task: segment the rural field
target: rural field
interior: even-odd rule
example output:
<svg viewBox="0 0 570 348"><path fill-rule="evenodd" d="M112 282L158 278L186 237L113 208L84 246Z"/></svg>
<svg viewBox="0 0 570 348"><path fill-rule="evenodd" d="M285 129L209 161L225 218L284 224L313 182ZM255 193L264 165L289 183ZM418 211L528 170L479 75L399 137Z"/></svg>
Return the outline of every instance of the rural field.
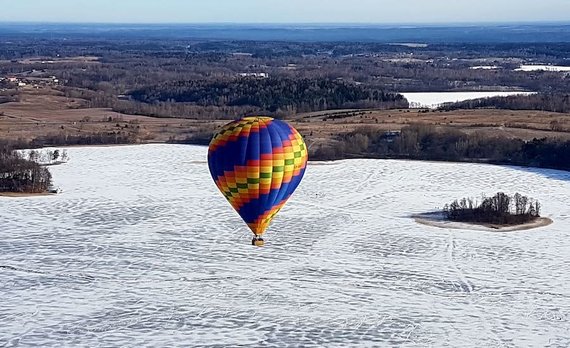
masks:
<svg viewBox="0 0 570 348"><path fill-rule="evenodd" d="M251 248L249 231L216 188L208 171L205 146L154 144L136 146L68 148L70 162L49 168L63 193L55 196L20 198L0 197L0 327L0 346L132 346L279 347L283 346L330 347L391 345L409 347L441 346L482 347L569 347L570 322L570 241L566 238L570 217L570 173L561 171L503 166L367 159L330 162L310 162L302 184L268 230L265 248ZM434 210L456 198L489 194L522 192L541 201L544 215L555 223L533 230L505 233L435 228L416 223L411 215ZM428 112L417 117L438 117Z"/></svg>
<svg viewBox="0 0 570 348"><path fill-rule="evenodd" d="M183 141L197 134L206 134L205 138L210 137L215 130L229 121L223 115L213 120L189 118L153 117L122 114L105 108L90 108L87 100L66 97L56 90L49 88L35 90L30 88L20 92L20 101L0 104L0 137L9 140L23 139L29 141L39 137L49 137L58 138L65 143L67 138L103 134L129 136L132 141L139 143L157 143ZM308 144L327 144L337 136L364 128L385 131L396 131L407 125L414 124L433 125L440 128L460 130L468 134L476 132L484 136L514 138L529 140L545 137L555 139L570 140L570 114L543 111L525 110L508 110L488 109L444 111L425 109L395 109L391 110L359 109L333 110L305 113L293 114L285 118L302 133ZM424 102L436 104L448 99L456 93L443 93L439 96L428 93L421 93L421 98ZM559 126L553 130L552 122L556 122ZM470 93L464 93L464 98L469 98Z"/></svg>
<svg viewBox="0 0 570 348"><path fill-rule="evenodd" d="M140 142L166 142L171 136L183 139L190 134L194 133L199 128L214 129L216 125L226 123L169 118L158 118L120 114L109 109L99 108L91 108L86 105L86 100L65 97L56 90L48 89L37 91L30 89L20 95L20 101L0 104L0 136L5 139L14 140L23 139L29 141L35 138L45 136L84 136L96 134L119 134L131 135Z"/></svg>

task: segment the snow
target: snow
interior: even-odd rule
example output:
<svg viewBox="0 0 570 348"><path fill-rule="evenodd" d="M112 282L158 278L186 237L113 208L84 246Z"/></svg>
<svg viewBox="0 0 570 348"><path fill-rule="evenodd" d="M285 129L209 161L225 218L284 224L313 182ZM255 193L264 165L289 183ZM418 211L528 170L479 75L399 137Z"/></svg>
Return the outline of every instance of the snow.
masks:
<svg viewBox="0 0 570 348"><path fill-rule="evenodd" d="M411 108L436 108L445 103L461 102L467 100L492 97L500 96L521 95L528 95L533 93L531 92L522 92L518 91L508 92L491 91L491 92L400 92L409 102Z"/></svg>
<svg viewBox="0 0 570 348"><path fill-rule="evenodd" d="M210 180L204 147L173 145L146 145L142 146L69 148L70 163L49 168L65 193L50 197L0 199L0 346L38 347L155 346L334 347L357 346L566 347L570 345L570 205L570 172L483 165L383 160L349 160L318 165L310 162L305 178L294 196L271 225L264 248L251 248L250 233ZM443 229L418 224L409 216L435 209L454 199L499 191L524 193L541 201L545 216L555 220L552 225L534 230L506 233Z"/></svg>
<svg viewBox="0 0 570 348"><path fill-rule="evenodd" d="M473 66L468 68L471 70L492 70L499 69L499 67L494 65L492 66L488 66L489 65L485 66Z"/></svg>
<svg viewBox="0 0 570 348"><path fill-rule="evenodd" d="M522 65L518 68L514 70L517 71L523 71L527 72L534 71L543 71L564 72L570 72L570 66L564 66L544 65Z"/></svg>

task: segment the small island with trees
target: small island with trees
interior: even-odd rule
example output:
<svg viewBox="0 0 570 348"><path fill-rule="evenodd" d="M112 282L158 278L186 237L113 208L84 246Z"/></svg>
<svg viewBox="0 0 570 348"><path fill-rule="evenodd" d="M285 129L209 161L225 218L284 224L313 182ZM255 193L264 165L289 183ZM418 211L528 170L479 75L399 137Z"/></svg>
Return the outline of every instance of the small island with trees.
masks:
<svg viewBox="0 0 570 348"><path fill-rule="evenodd" d="M39 151L33 150L26 153L14 150L11 146L5 144L0 146L0 196L16 197L42 195L58 193L60 190L52 186L52 175L46 166L64 163L67 161L67 153L56 150Z"/></svg>
<svg viewBox="0 0 570 348"><path fill-rule="evenodd" d="M504 193L500 192L491 197L483 197L480 203L472 198L464 198L445 205L442 211L420 214L414 216L417 222L435 227L465 229L489 230L498 231L509 231L522 230L545 226L551 224L552 220L540 216L541 206L540 202L518 193L511 196Z"/></svg>

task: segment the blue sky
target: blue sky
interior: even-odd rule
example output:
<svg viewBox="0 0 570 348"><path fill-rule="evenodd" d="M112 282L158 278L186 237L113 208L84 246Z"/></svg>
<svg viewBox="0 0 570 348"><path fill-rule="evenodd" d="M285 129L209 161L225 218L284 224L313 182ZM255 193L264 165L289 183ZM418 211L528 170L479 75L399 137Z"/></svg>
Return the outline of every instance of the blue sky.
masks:
<svg viewBox="0 0 570 348"><path fill-rule="evenodd" d="M425 23L553 21L570 21L570 0L373 0L0 0L0 21L84 22L145 23L218 23L226 22L239 23Z"/></svg>

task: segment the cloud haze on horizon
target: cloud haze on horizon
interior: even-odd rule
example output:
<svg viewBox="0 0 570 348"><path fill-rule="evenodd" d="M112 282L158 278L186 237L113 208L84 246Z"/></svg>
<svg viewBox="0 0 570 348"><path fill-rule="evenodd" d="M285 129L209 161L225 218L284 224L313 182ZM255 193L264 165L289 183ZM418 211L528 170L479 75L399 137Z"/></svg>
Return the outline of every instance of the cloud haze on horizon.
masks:
<svg viewBox="0 0 570 348"><path fill-rule="evenodd" d="M433 23L570 21L570 0L479 0L475 1L455 0L402 0L396 1L374 0L278 0L214 0L204 1L162 0L54 0L48 1L26 0L0 0L0 21L16 22L20 21L35 22L162 23L379 23Z"/></svg>

